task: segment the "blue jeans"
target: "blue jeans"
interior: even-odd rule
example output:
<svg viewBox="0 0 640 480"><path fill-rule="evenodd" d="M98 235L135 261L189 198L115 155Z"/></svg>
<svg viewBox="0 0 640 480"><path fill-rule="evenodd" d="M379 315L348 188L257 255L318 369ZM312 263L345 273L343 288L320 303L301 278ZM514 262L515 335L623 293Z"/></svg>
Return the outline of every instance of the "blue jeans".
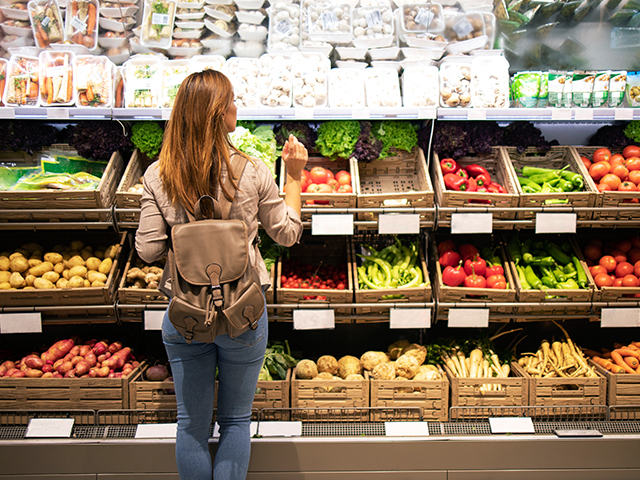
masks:
<svg viewBox="0 0 640 480"><path fill-rule="evenodd" d="M268 330L267 312L266 308L255 330L249 330L232 340L228 335L219 335L212 344L196 342L187 343L184 338L173 326L165 312L162 328L162 335L173 375L177 400L178 422L176 445L176 457L179 475L182 480L212 480L212 476L217 480L245 480L250 458L250 431L251 411L259 373L262 365L267 342ZM216 366L218 370L219 390L218 394L217 417L220 436L212 470L212 465L208 442L213 410Z"/></svg>

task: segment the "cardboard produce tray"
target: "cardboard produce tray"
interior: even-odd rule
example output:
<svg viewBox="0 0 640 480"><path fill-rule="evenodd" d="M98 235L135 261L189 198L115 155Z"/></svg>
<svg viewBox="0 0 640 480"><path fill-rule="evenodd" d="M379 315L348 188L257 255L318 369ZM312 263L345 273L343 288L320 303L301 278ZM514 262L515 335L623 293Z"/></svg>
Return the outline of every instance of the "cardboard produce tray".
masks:
<svg viewBox="0 0 640 480"><path fill-rule="evenodd" d="M116 190L124 169L124 162L121 153L114 152L105 168L98 187L94 190L55 189L20 191L0 191L0 203L3 209L14 210L3 214L2 222L19 221L23 222L28 221L63 222L77 221L94 222L107 222L111 220L111 212L97 213L75 213L73 209L110 209L114 204ZM0 157L0 162L11 162L19 166L35 166L36 158L23 152L4 152ZM53 209L67 210L53 214L44 212L40 213L23 212L19 210L41 210ZM77 154L67 145L53 145L65 153Z"/></svg>
<svg viewBox="0 0 640 480"><path fill-rule="evenodd" d="M635 202L640 201L640 191L623 192L615 191L606 191L602 192L598 191L596 184L589 174L586 168L583 168L586 172L585 176L595 192L595 207L600 207L617 208L617 210L607 211L594 211L593 217L594 223L590 226L609 228L610 225L598 223L598 220L616 220L625 222L617 225L624 227L638 227L640 224L640 205L637 203L630 203L631 199ZM569 147L573 155L579 159L582 155L592 160L594 152L598 149L607 147ZM614 149L611 154L622 153L622 149L616 150Z"/></svg>
<svg viewBox="0 0 640 480"><path fill-rule="evenodd" d="M301 193L302 206L316 208L320 210L329 210L325 213L331 213L330 210L336 208L356 208L357 173L352 163L347 159L337 159L333 161L326 157L310 156L306 166L306 170L310 171L313 167L318 166L331 170L334 174L341 170L349 171L351 178L352 193ZM281 161L281 168L279 178L279 189L281 198L285 198L284 188L286 181L286 165ZM302 213L302 220L307 221L311 219L311 213Z"/></svg>
<svg viewBox="0 0 640 480"><path fill-rule="evenodd" d="M493 220L512 220L516 218L516 212L501 211L505 208L514 208L518 206L519 201L516 178L504 150L499 147L492 147L492 152L488 154L479 154L472 156L466 156L456 160L457 165L466 166L472 164L478 164L487 169L491 176L507 190L507 194L469 192L447 190L440 166L441 159L435 152L433 153L431 169L437 204L441 207L453 208L458 207L486 207L493 215ZM438 222L451 222L451 213L440 212ZM494 229L512 229L513 225L508 224L504 225L495 224ZM477 203L478 200L487 200L491 204Z"/></svg>
<svg viewBox="0 0 640 480"><path fill-rule="evenodd" d="M615 374L607 370L589 359L589 364L594 366L597 372L606 378L606 404L609 406L631 406L637 408L640 406L640 374L633 374L623 373ZM616 416L616 410L612 409L612 420L622 418L626 418L623 411L618 412L619 417Z"/></svg>
<svg viewBox="0 0 640 480"><path fill-rule="evenodd" d="M142 194L134 191L129 191L134 185L138 184L146 169L144 165L138 149L135 149L125 169L117 188L115 196L117 209L141 209L140 203ZM123 212L119 211L117 217L118 221L123 222L138 222L140 218L140 212Z"/></svg>
<svg viewBox="0 0 640 480"><path fill-rule="evenodd" d="M513 362L512 367L516 375L525 378L529 383L529 406L556 406L597 405L606 405L607 380L604 375L600 374L596 377L581 377L571 378L559 377L539 378L531 376L517 362ZM567 413L572 412L569 407Z"/></svg>
<svg viewBox="0 0 640 480"><path fill-rule="evenodd" d="M2 378L0 382L0 409L58 409L62 410L83 409L130 409L129 396L130 382L139 375L145 365L142 363L126 377L117 378Z"/></svg>
<svg viewBox="0 0 640 480"><path fill-rule="evenodd" d="M424 153L419 147L415 147L411 152L402 152L395 156L377 160L368 163L358 162L354 159L352 168L357 174L356 188L357 200L357 207L360 209L390 207L434 208L434 190L429 175ZM357 221L374 221L378 219L378 214L371 212L358 212ZM424 221L434 221L434 213L430 212L420 213L420 219Z"/></svg>
<svg viewBox="0 0 640 480"><path fill-rule="evenodd" d="M421 409L423 421L447 421L449 413L449 381L445 373L441 369L442 380L381 380L370 378L370 400L372 408L399 408L416 407ZM380 414L372 409L370 421L381 421Z"/></svg>
<svg viewBox="0 0 640 480"><path fill-rule="evenodd" d="M22 306L69 306L92 305L105 305L114 303L117 286L117 279L121 268L123 252L127 235L100 231L78 231L75 238L94 248L117 244L118 248L104 286L100 287L68 288L58 289L0 290L0 305L7 307ZM68 246L70 242L70 235L52 231L50 232L30 232L26 238L24 232L5 232L0 243L0 252L12 252L17 248L26 243L35 242L43 246L45 253L50 251L56 244Z"/></svg>
<svg viewBox="0 0 640 480"><path fill-rule="evenodd" d="M582 162L571 147L561 146L555 146L545 153L538 152L535 148L530 148L519 154L516 147L499 147L504 151L512 169L519 198L519 208L530 208L546 206L550 208L557 207L594 207L596 203L596 197L597 191L589 180L589 175ZM544 193L524 193L517 179L516 171L526 166L553 169L561 169L568 166L569 170L582 176L584 184L584 191L576 192ZM518 212L517 220L528 220L535 219L536 215L533 211ZM594 212L588 210L577 212L577 220L591 220ZM546 205L546 200L567 200L567 204L553 205Z"/></svg>

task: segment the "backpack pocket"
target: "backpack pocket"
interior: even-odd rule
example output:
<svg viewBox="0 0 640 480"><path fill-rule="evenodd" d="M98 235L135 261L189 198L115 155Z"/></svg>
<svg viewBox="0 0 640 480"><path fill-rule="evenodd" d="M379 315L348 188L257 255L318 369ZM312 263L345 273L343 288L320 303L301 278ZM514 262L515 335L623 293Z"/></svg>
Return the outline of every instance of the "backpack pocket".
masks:
<svg viewBox="0 0 640 480"><path fill-rule="evenodd" d="M233 331L229 333L231 338L235 338L239 335L245 332L247 328L256 329L258 320L263 316L265 306L265 302L262 290L259 285L255 283L251 283L244 293L231 305L222 311L229 321Z"/></svg>
<svg viewBox="0 0 640 480"><path fill-rule="evenodd" d="M206 311L184 301L178 297L174 297L170 302L168 315L171 322L176 329L189 343L193 340L205 343L212 343L215 339L214 335L215 317L213 322L209 326L204 326Z"/></svg>

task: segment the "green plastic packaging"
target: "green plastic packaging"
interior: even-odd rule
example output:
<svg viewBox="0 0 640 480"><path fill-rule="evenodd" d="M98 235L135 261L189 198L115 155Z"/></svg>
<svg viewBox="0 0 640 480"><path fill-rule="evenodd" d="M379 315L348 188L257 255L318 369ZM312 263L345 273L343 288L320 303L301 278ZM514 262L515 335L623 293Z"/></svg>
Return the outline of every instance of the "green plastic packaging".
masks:
<svg viewBox="0 0 640 480"><path fill-rule="evenodd" d="M567 76L566 72L556 71L553 70L548 72L548 104L552 107L558 108L562 107L563 94Z"/></svg>
<svg viewBox="0 0 640 480"><path fill-rule="evenodd" d="M608 100L609 107L615 108L623 104L626 89L627 81L627 71L612 71L610 74L609 93Z"/></svg>
<svg viewBox="0 0 640 480"><path fill-rule="evenodd" d="M537 106L540 89L540 82L541 72L519 72L515 74L512 89L516 107L532 108Z"/></svg>
<svg viewBox="0 0 640 480"><path fill-rule="evenodd" d="M538 102L537 106L540 108L545 108L548 104L549 95L548 82L548 72L542 72L540 79L540 89L538 97Z"/></svg>
<svg viewBox="0 0 640 480"><path fill-rule="evenodd" d="M596 74L594 83L593 87L592 102L592 106L595 108L604 106L608 103L609 91L610 77L611 71L601 71Z"/></svg>

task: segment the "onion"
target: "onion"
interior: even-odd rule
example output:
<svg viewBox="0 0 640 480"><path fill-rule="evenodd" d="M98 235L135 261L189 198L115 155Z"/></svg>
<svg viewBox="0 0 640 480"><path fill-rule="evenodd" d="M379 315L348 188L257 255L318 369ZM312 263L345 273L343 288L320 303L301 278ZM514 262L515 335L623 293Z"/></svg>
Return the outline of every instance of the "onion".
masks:
<svg viewBox="0 0 640 480"><path fill-rule="evenodd" d="M169 373L167 369L164 365L156 365L149 368L146 372L146 376L147 380L152 381L162 381L168 377Z"/></svg>

